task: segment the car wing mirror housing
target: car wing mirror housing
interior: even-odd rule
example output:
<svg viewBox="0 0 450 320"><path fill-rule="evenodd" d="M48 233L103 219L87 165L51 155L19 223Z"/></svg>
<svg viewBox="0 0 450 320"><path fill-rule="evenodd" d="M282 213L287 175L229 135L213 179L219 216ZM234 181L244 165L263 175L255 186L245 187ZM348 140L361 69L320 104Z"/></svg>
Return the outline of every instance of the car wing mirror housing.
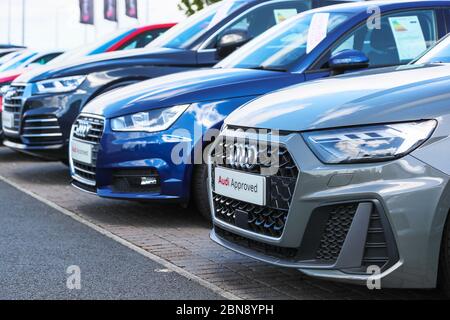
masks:
<svg viewBox="0 0 450 320"><path fill-rule="evenodd" d="M219 59L223 59L237 49L246 43L250 40L247 30L237 29L232 29L225 32L219 37L217 45L217 55Z"/></svg>
<svg viewBox="0 0 450 320"><path fill-rule="evenodd" d="M369 67L369 60L367 56L363 52L356 50L352 50L344 50L332 55L328 62L328 67L332 70L333 74L340 74L346 72L344 71L353 70L364 69Z"/></svg>

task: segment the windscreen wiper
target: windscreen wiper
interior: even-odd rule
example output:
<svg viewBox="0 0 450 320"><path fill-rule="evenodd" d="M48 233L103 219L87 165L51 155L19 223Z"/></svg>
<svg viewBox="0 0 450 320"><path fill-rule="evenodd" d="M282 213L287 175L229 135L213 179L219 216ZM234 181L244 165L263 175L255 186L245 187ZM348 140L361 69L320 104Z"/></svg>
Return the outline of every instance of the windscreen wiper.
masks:
<svg viewBox="0 0 450 320"><path fill-rule="evenodd" d="M287 72L288 70L281 68L272 67L264 66L259 66L251 67L248 69L257 70L273 71L280 72Z"/></svg>

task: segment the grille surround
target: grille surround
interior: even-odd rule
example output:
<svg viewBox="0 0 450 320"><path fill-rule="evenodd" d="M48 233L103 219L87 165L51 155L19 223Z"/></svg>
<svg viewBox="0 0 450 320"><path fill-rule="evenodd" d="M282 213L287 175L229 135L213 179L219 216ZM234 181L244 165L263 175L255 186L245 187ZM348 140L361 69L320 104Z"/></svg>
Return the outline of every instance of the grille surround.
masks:
<svg viewBox="0 0 450 320"><path fill-rule="evenodd" d="M14 128L4 128L6 132L11 132L19 135L20 130L20 126L22 117L23 107L23 97L26 89L27 89L26 85L11 85L8 91L5 95L3 99L3 110L12 113L14 116ZM16 92L11 96L9 96L12 91Z"/></svg>
<svg viewBox="0 0 450 320"><path fill-rule="evenodd" d="M81 142L90 144L93 146L92 153L92 162L90 165L74 160L70 152L70 159L73 175L72 173L72 178L78 182L77 186L81 188L80 184L86 186L86 190L92 191L92 187L96 187L97 184L96 179L96 168L97 158L100 148L100 142L104 132L105 124L105 119L101 116L86 114L80 114L77 119L76 119L72 128L71 141L75 140ZM78 135L75 129L76 129L80 121L88 122L91 126L85 136Z"/></svg>
<svg viewBox="0 0 450 320"><path fill-rule="evenodd" d="M246 229L254 233L274 238L279 238L282 236L299 174L299 170L292 157L285 146L281 144L277 144L273 145L264 143L261 145L249 139L245 139L244 143L250 145L257 145L257 152L256 163L251 166L244 166L227 161L227 154L226 150L230 148L229 144L231 139L233 144L238 143L238 138L226 136L225 141L219 142L218 146L213 150L211 171L212 177L212 204L215 218L233 226L243 228L236 223L236 210L243 211L248 214L248 225ZM264 206L260 206L243 201L226 197L218 194L214 190L214 167L220 167L240 171L244 173L256 174L265 176L267 180L266 184L268 189L267 198L267 204ZM278 165L275 172L269 169L270 165L266 160L271 158L276 151L279 158Z"/></svg>

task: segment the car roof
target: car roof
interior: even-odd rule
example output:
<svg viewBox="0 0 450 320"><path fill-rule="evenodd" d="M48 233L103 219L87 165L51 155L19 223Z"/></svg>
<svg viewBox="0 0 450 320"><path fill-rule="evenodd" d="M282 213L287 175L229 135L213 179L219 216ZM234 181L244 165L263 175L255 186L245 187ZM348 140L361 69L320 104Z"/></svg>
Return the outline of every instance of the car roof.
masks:
<svg viewBox="0 0 450 320"><path fill-rule="evenodd" d="M136 29L135 30L143 32L141 31L144 31L151 30L165 28L169 28L174 26L178 23L172 22L167 22L169 23L164 23L147 25L134 28Z"/></svg>

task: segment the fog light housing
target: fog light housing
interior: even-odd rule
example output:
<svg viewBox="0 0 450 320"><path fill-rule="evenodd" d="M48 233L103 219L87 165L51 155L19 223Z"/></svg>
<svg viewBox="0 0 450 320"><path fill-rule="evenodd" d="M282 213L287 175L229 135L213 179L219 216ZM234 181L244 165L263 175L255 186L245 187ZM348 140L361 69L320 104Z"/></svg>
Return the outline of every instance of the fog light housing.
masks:
<svg viewBox="0 0 450 320"><path fill-rule="evenodd" d="M141 177L141 186L154 186L158 184L158 180L157 177Z"/></svg>
<svg viewBox="0 0 450 320"><path fill-rule="evenodd" d="M157 170L153 168L147 169L127 169L115 170L113 173L112 186L113 192L124 193L155 193L160 192L160 179Z"/></svg>

